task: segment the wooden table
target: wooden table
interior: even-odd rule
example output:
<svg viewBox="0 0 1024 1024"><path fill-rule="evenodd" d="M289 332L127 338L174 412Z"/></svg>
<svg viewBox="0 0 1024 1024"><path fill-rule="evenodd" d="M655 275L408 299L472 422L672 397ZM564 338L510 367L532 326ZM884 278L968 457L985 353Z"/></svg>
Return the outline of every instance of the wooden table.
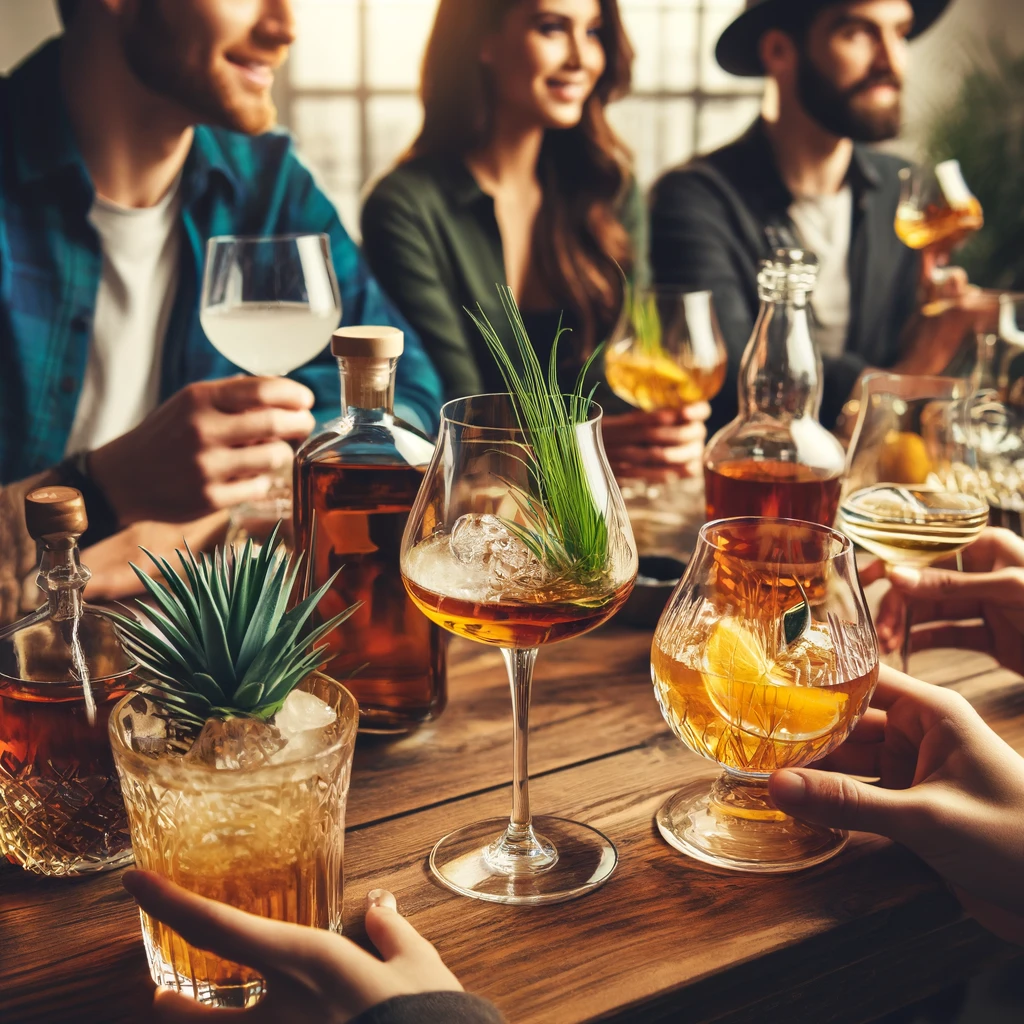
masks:
<svg viewBox="0 0 1024 1024"><path fill-rule="evenodd" d="M436 838L459 824L507 812L510 798L511 720L507 686L498 653L460 642L454 646L449 708L438 722L400 740L360 742L348 812L346 930L358 938L365 892L376 885L394 890L404 913L432 940L466 987L494 999L513 1024L565 1024L590 1020L701 1022L862 1022L1016 955L964 916L937 876L906 851L878 838L856 835L845 852L829 863L796 875L755 877L711 872L675 852L658 837L652 818L662 799L689 779L714 772L670 734L657 709L649 677L649 633L610 628L541 652L530 735L534 810L579 818L602 829L617 845L621 861L609 884L584 899L547 908L512 908L462 899L431 882L425 860ZM89 1024L143 1021L152 995L134 906L116 874L74 881L47 880L7 867L0 869L0 1021ZM1024 751L1024 682L980 655L936 651L915 659L916 674L962 691L1009 742Z"/></svg>

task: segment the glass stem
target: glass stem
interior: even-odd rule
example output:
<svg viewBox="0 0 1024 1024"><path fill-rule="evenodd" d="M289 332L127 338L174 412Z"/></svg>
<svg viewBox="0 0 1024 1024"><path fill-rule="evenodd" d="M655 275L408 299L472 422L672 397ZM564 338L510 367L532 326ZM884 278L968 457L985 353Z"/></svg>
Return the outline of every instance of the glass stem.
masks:
<svg viewBox="0 0 1024 1024"><path fill-rule="evenodd" d="M529 832L532 820L529 796L528 744L529 714L533 672L538 652L536 648L527 650L502 648L502 653L506 663L509 677L513 710L514 743L513 766L513 802L509 828L510 833L517 831L524 835Z"/></svg>
<svg viewBox="0 0 1024 1024"><path fill-rule="evenodd" d="M533 831L529 795L528 738L530 700L533 674L538 649L517 649L501 648L508 672L512 699L514 734L512 810L509 823L504 833L487 851L486 858L492 867L508 874L520 874L533 873L550 868L558 858L553 847Z"/></svg>

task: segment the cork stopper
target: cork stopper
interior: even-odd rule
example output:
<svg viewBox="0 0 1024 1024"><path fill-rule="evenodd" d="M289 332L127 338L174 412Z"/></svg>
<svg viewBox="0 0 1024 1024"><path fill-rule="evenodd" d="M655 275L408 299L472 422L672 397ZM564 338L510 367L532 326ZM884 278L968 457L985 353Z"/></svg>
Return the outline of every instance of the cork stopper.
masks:
<svg viewBox="0 0 1024 1024"><path fill-rule="evenodd" d="M33 540L63 539L80 536L87 530L88 522L84 500L81 492L74 488L63 486L38 488L28 493L25 499L25 514L27 529Z"/></svg>
<svg viewBox="0 0 1024 1024"><path fill-rule="evenodd" d="M363 357L384 359L397 358L402 355L404 348L404 336L402 331L394 327L369 325L367 326L354 326L341 328L333 333L331 345L332 352L335 357Z"/></svg>

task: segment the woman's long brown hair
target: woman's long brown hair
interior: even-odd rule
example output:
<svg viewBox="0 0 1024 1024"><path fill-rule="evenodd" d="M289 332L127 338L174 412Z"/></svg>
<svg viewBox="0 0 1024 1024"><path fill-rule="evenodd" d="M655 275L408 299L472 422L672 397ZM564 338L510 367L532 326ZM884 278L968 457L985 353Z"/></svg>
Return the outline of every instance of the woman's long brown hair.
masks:
<svg viewBox="0 0 1024 1024"><path fill-rule="evenodd" d="M600 34L607 65L586 103L580 124L571 129L546 131L537 171L543 194L534 240L534 256L559 305L575 313L581 326L577 355L585 357L615 324L623 300L622 270L629 271L633 262L629 236L616 216L629 175L629 154L606 120L605 105L629 91L633 52L624 29L617 0L600 0L602 27ZM488 70L479 57L485 36L498 30L503 17L521 0L441 0L425 54L421 88L425 124L408 157L431 155L467 155L490 142L495 100Z"/></svg>

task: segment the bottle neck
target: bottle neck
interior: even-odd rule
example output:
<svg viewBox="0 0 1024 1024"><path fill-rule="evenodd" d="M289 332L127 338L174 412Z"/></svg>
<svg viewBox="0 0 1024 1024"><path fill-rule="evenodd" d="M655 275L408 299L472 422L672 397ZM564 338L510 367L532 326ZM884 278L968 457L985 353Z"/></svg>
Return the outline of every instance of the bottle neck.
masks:
<svg viewBox="0 0 1024 1024"><path fill-rule="evenodd" d="M343 356L337 358L340 374L342 415L359 419L376 420L393 417L395 380L398 358L380 358Z"/></svg>
<svg viewBox="0 0 1024 1024"><path fill-rule="evenodd" d="M44 540L37 579L38 586L47 595L49 615L51 619L58 621L76 619L81 616L84 603L83 592L92 575L88 568L81 564L77 537L69 537L56 540Z"/></svg>
<svg viewBox="0 0 1024 1024"><path fill-rule="evenodd" d="M807 415L817 420L822 396L822 362L811 333L809 314L809 291L782 289L775 291L762 289L760 311L741 363L739 379L739 405L743 419L759 412L784 421Z"/></svg>

